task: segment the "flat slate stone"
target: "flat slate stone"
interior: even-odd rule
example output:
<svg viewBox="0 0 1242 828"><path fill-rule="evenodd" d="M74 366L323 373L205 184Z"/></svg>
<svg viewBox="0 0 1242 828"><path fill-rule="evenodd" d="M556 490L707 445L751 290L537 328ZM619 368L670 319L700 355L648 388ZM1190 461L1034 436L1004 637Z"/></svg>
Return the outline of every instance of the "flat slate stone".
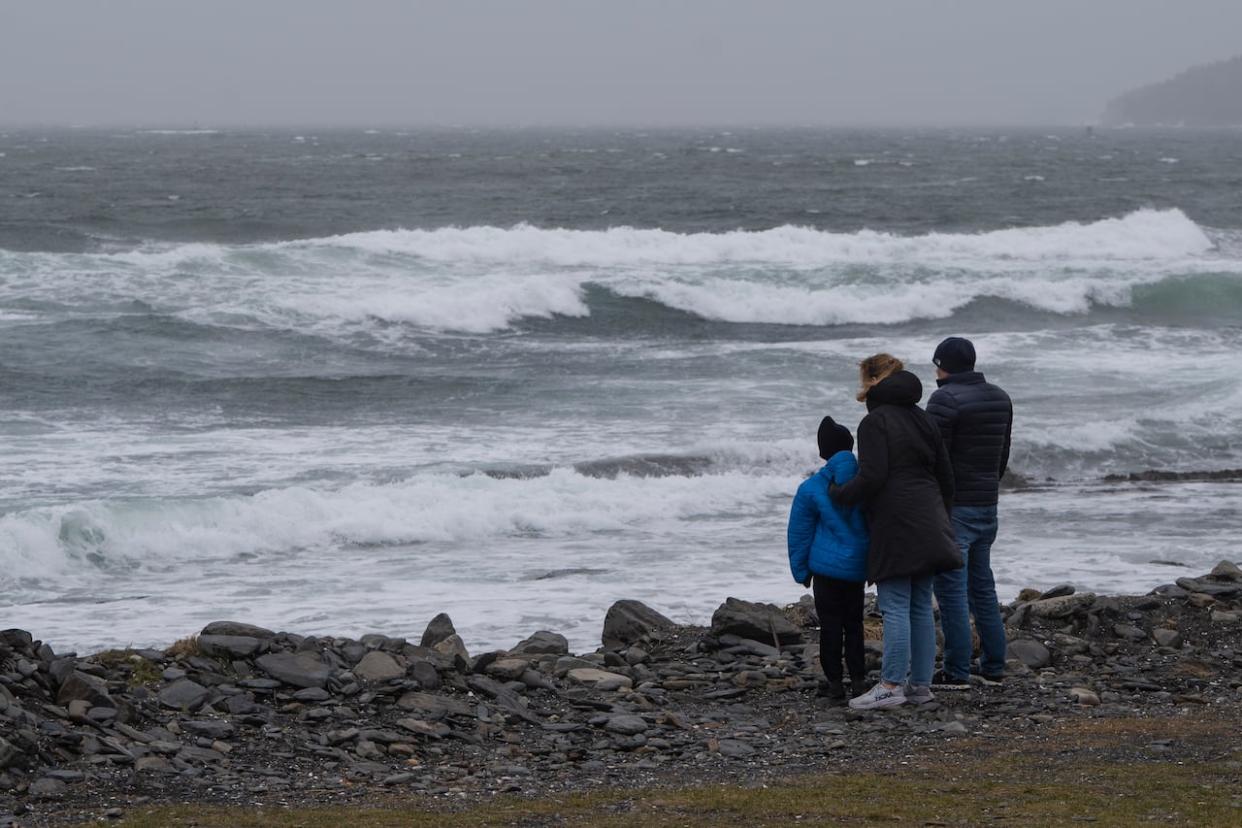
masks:
<svg viewBox="0 0 1242 828"><path fill-rule="evenodd" d="M197 710L206 700L210 694L210 690L187 678L183 678L171 683L160 690L158 697L161 704L166 707L176 710Z"/></svg>
<svg viewBox="0 0 1242 828"><path fill-rule="evenodd" d="M470 717L474 715L472 706L452 698L415 691L404 694L397 702L397 706L404 710L420 713L431 718L438 719L448 716Z"/></svg>
<svg viewBox="0 0 1242 828"><path fill-rule="evenodd" d="M575 668L568 671L567 677L570 681L588 686L596 687L602 683L606 686L615 685L622 687L632 686L632 680L625 676L596 668Z"/></svg>
<svg viewBox="0 0 1242 828"><path fill-rule="evenodd" d="M331 673L330 668L321 661L318 656L308 652L274 653L259 657L254 664L274 679L296 687L324 687Z"/></svg>
<svg viewBox="0 0 1242 828"><path fill-rule="evenodd" d="M64 706L75 700L87 701L92 706L115 707L115 703L109 694L107 682L100 678L80 671L74 671L69 675L61 686L57 695L57 704Z"/></svg>

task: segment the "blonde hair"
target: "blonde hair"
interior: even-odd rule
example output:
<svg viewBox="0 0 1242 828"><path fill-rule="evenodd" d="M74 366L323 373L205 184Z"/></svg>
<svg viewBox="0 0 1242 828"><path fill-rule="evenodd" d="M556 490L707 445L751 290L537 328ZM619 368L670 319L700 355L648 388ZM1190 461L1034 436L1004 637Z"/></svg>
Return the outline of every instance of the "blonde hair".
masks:
<svg viewBox="0 0 1242 828"><path fill-rule="evenodd" d="M857 395L857 399L860 403L865 401L871 389L880 382L895 373L904 369L904 363L899 359L887 353L879 353L862 360L859 365L861 388Z"/></svg>

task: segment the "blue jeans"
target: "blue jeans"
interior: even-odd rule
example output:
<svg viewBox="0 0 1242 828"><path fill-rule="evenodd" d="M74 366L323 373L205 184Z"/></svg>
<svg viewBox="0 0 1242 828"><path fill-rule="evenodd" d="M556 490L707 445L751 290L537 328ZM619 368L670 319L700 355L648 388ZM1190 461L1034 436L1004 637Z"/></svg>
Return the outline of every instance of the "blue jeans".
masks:
<svg viewBox="0 0 1242 828"><path fill-rule="evenodd" d="M931 681L936 650L935 629L932 606L933 580L931 576L886 579L877 583L878 607L883 617L883 658L881 678L891 684L903 684L908 680L911 685L928 686Z"/></svg>
<svg viewBox="0 0 1242 828"><path fill-rule="evenodd" d="M955 506L952 511L952 523L965 566L935 577L935 592L940 611L944 643L944 671L950 679L969 679L972 650L970 619L972 615L981 640L980 672L987 676L1001 675L1004 671L1007 646L1007 636L999 609L994 579L990 564L990 552L998 531L997 506L973 507Z"/></svg>

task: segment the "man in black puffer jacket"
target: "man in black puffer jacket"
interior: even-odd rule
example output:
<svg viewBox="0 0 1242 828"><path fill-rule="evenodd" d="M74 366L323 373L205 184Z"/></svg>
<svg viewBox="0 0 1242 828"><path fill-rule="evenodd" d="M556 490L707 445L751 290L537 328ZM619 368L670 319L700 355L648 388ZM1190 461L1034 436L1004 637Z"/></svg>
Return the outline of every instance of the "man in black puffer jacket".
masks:
<svg viewBox="0 0 1242 828"><path fill-rule="evenodd" d="M975 371L976 354L973 344L965 338L949 337L938 346L934 356L939 388L929 399L926 410L938 424L953 467L955 490L951 523L966 566L937 576L934 584L944 639L943 669L933 678L933 686L942 689L969 689L972 646L970 619L972 615L981 641L980 673L987 682L998 683L1004 673L1007 639L999 608L989 556L998 531L997 511L999 483L1008 465L1012 428L1012 401L1002 389L987 382L983 374Z"/></svg>

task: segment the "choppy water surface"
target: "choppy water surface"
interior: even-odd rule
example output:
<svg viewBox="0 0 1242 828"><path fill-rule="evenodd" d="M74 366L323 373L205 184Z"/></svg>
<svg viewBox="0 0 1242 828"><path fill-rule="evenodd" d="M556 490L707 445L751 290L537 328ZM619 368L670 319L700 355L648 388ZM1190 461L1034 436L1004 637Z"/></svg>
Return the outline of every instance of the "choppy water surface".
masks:
<svg viewBox="0 0 1242 828"><path fill-rule="evenodd" d="M11 132L0 135L0 602L4 621L68 646L164 643L221 616L306 632L416 634L435 611L448 610L472 646L505 646L541 626L566 632L578 647L594 646L605 607L617 597L638 597L682 620L703 621L726 594L783 602L799 596L784 566L784 520L793 488L816 465L814 427L824 413L855 423L864 412L853 399L856 359L880 349L900 354L931 386L930 350L950 332L975 338L986 374L1009 389L1018 407L1013 467L1031 485L1006 492L995 562L1003 593L1064 580L1101 591L1144 590L1181 573L1155 559L1203 569L1242 548L1240 482L1127 483L1103 479L1152 469L1187 472L1242 468L1242 173L1242 135L1232 132L734 132Z"/></svg>

